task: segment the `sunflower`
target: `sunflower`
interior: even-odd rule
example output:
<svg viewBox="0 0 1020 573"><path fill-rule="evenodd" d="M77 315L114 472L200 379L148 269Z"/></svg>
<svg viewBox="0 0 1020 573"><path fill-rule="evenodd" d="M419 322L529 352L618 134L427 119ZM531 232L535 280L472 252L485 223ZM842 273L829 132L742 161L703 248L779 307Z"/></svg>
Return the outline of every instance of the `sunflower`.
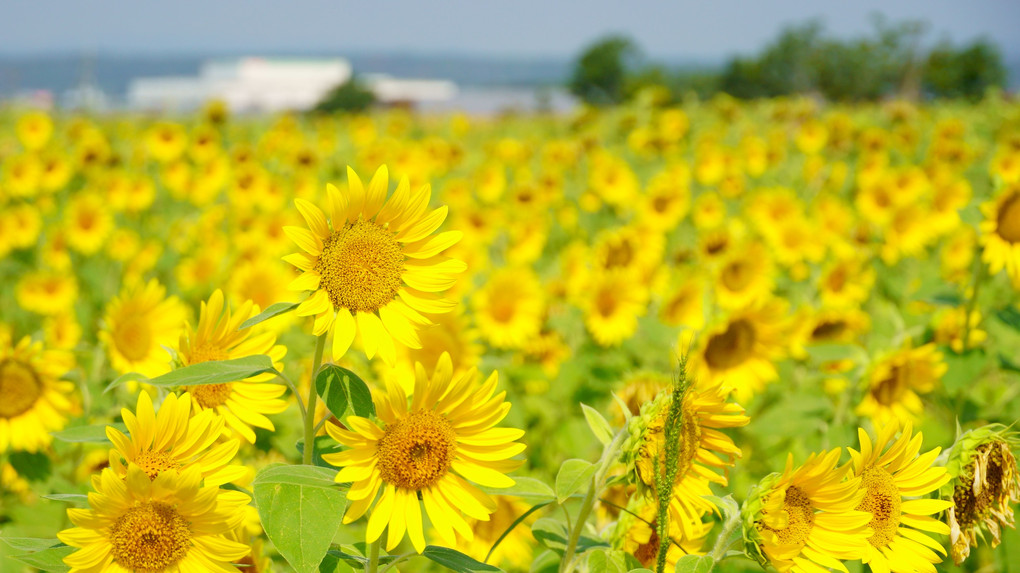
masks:
<svg viewBox="0 0 1020 573"><path fill-rule="evenodd" d="M766 301L732 312L726 319L699 336L695 347L691 352L691 369L696 379L706 382L721 382L726 388L734 391L738 401L745 402L763 389L764 385L776 379L779 375L774 361L783 356L786 351L784 344L787 329L786 308L784 301L773 298Z"/></svg>
<svg viewBox="0 0 1020 573"><path fill-rule="evenodd" d="M952 501L915 498L937 490L951 479L945 467L932 466L942 448L937 448L918 456L922 442L922 434L912 435L911 423L907 423L898 439L892 440L898 426L890 424L880 428L874 445L864 429L859 429L860 453L849 448L855 477L862 477L862 486L867 493L855 509L873 514L869 525L873 532L862 559L876 573L911 571L933 571L931 564L942 561L936 552L946 555L943 546L922 531L945 535L950 534L950 527L930 516L954 506Z"/></svg>
<svg viewBox="0 0 1020 573"><path fill-rule="evenodd" d="M166 288L153 279L145 284L137 284L127 287L106 306L103 321L103 326L98 335L100 340L106 345L111 364L118 373L136 372L151 378L170 371L170 357L164 348L172 347L177 340L184 325L186 309L176 296L166 297Z"/></svg>
<svg viewBox="0 0 1020 573"><path fill-rule="evenodd" d="M585 325L594 340L601 346L616 346L633 336L638 327L638 318L644 315L647 309L649 293L647 287L634 275L621 270L599 272L592 279L589 285L589 293L583 304Z"/></svg>
<svg viewBox="0 0 1020 573"><path fill-rule="evenodd" d="M110 466L120 476L126 475L131 467L138 467L152 479L168 471L182 472L195 467L207 485L221 485L245 476L246 469L242 466L228 466L239 448L239 440L233 439L216 444L224 429L224 420L212 411L206 410L191 416L191 397L187 392L180 396L168 394L157 413L147 392L141 391L139 395L135 413L125 408L120 411L131 438L112 426L107 427L106 434L114 447L109 454Z"/></svg>
<svg viewBox="0 0 1020 573"><path fill-rule="evenodd" d="M25 273L19 280L15 289L15 294L18 305L25 310L47 316L51 316L68 312L72 309L79 293L78 283L74 275L50 270L38 270Z"/></svg>
<svg viewBox="0 0 1020 573"><path fill-rule="evenodd" d="M33 150L37 150L43 148L49 140L54 130L53 120L44 112L40 111L31 111L19 117L15 129L19 140L26 149Z"/></svg>
<svg viewBox="0 0 1020 573"><path fill-rule="evenodd" d="M426 546L419 495L430 520L446 546L457 546L454 532L469 542L475 535L460 513L485 522L497 507L495 502L467 480L483 486L500 488L513 486L514 481L505 474L519 467L522 462L510 459L525 450L525 445L515 441L524 435L524 430L494 427L509 413L510 404L504 402L505 392L494 394L499 379L495 372L479 387L475 369L454 378L450 356L444 354L437 364L431 380L419 364L416 368L415 386L411 405L399 384L389 384L387 394L374 396L378 422L355 416L346 419L348 431L327 423L327 433L349 449L339 453L323 455L326 461L341 468L336 477L336 482L353 482L347 496L352 502L344 517L344 523L350 523L361 517L375 503L367 525L366 542L374 543L388 525L387 550L392 550L402 539L406 530L416 551L422 552Z"/></svg>
<svg viewBox="0 0 1020 573"><path fill-rule="evenodd" d="M901 423L913 421L924 412L924 407L918 394L930 393L934 389L948 369L941 352L938 352L934 344L930 343L916 348L907 347L875 363L869 377L868 392L855 411L858 415L870 417L876 424L886 424L895 419Z"/></svg>
<svg viewBox="0 0 1020 573"><path fill-rule="evenodd" d="M529 528L537 519L538 515L534 512L516 526L508 535L501 540L500 545L489 553L493 545L514 522L528 511L531 505L523 501L507 496L493 496L496 508L487 520L467 520L474 535L473 539L458 546L459 550L477 560L499 567L509 568L513 570L527 570L531 563L534 547L534 539Z"/></svg>
<svg viewBox="0 0 1020 573"><path fill-rule="evenodd" d="M747 306L770 295L773 287L774 273L768 253L760 243L754 243L732 251L723 260L716 274L714 291L719 306L726 308L737 308Z"/></svg>
<svg viewBox="0 0 1020 573"><path fill-rule="evenodd" d="M686 392L683 399L680 435L681 442L676 483L674 489L674 503L670 503L670 520L680 525L683 539L697 539L702 516L708 512L716 512L715 506L703 497L713 495L709 483L725 486L728 482L726 475L720 475L717 470L728 470L741 455L741 451L721 429L745 426L749 420L740 404L726 402L727 392L718 381L701 380ZM659 458L659 468L665 463L664 425L672 394L667 392L661 394L643 409L631 432L631 444L628 448L638 480L649 492L655 488L655 459Z"/></svg>
<svg viewBox="0 0 1020 573"><path fill-rule="evenodd" d="M871 532L867 527L872 515L856 509L865 496L860 477L845 480L850 464L837 468L841 447L822 454L812 454L802 466L794 469L792 453L788 457L784 472L766 477L744 505L745 538L749 539L752 553L758 553L780 572L814 573L828 567L848 572L840 560L858 559L866 552L867 539Z"/></svg>
<svg viewBox="0 0 1020 573"><path fill-rule="evenodd" d="M935 315L934 334L934 341L939 344L948 345L955 353L962 353L964 349L964 335L967 339L966 344L967 348L974 348L980 346L988 337L988 333L980 328L982 321L982 314L980 310L974 308L968 315L966 307L944 308Z"/></svg>
<svg viewBox="0 0 1020 573"><path fill-rule="evenodd" d="M0 454L9 450L22 450L34 452L48 445L52 439L50 432L62 429L67 421L67 416L72 407L70 396L75 384L59 379L73 367L73 356L67 351L44 347L41 342L32 342L29 337L24 337L15 345L8 334L0 329L0 395L4 397L0 402Z"/></svg>
<svg viewBox="0 0 1020 573"><path fill-rule="evenodd" d="M1020 184L1013 184L1001 190L996 198L982 205L981 210L985 216L985 220L979 224L980 236L979 241L983 248L982 260L989 265L989 270L993 275L1005 269L1014 283L1020 282Z"/></svg>
<svg viewBox="0 0 1020 573"><path fill-rule="evenodd" d="M276 344L276 335L271 332L260 332L258 327L239 330L241 323L258 314L259 308L248 300L232 316L229 307L225 306L223 292L218 289L201 306L198 326L194 329L187 327L181 335L178 357L184 366L215 360L225 360L257 355L268 355L279 370L287 348ZM225 419L226 424L250 443L256 442L253 426L275 432L275 426L264 414L277 414L286 409L288 403L280 398L286 390L284 385L260 383L274 376L270 373L245 380L229 383L192 386L185 389L192 397L195 412L210 408Z"/></svg>
<svg viewBox="0 0 1020 573"><path fill-rule="evenodd" d="M367 357L372 358L377 352L391 366L395 360L394 340L412 348L419 348L418 327L431 322L419 313L443 313L452 309L456 303L439 298L434 294L453 286L456 276L467 268L461 261L444 257L440 253L460 240L462 232L449 231L429 237L445 220L448 208L444 207L426 213L432 189L426 185L412 195L406 176L387 202L388 170L381 166L366 189L354 171L348 168L348 190L345 194L329 184L330 218L310 202L296 198L295 204L310 228L284 227L284 231L305 252L289 255L284 259L304 272L289 285L294 291L314 291L296 310L298 316L316 316L313 331L317 336L332 332L334 336L332 348L334 359L343 356L359 332Z"/></svg>
<svg viewBox="0 0 1020 573"><path fill-rule="evenodd" d="M483 286L476 291L472 298L474 316L482 337L494 348L520 348L541 330L545 310L544 294L538 277L529 269L504 268L493 272Z"/></svg>
<svg viewBox="0 0 1020 573"><path fill-rule="evenodd" d="M113 216L108 206L99 195L83 191L70 200L65 212L64 228L67 234L67 241L70 247L86 256L93 255L101 249L106 239L114 227Z"/></svg>
<svg viewBox="0 0 1020 573"><path fill-rule="evenodd" d="M63 559L73 573L125 573L136 571L159 573L202 571L228 573L237 571L230 563L249 553L249 546L226 539L223 533L237 526L244 514L241 510L251 499L243 493L201 486L201 475L195 468L184 472L162 472L152 481L141 468L131 465L124 480L109 468L93 479L94 492L89 495L90 509L68 509L68 516L75 527L59 532L59 540L78 549Z"/></svg>
<svg viewBox="0 0 1020 573"><path fill-rule="evenodd" d="M455 374L478 365L484 348L479 342L479 331L471 325L468 317L461 309L449 313L438 315L434 318L434 324L422 328L419 334L421 348L402 350L398 348L396 366L383 369L384 374L399 382L406 392L412 392L414 387L414 363L435 364L444 352L451 356Z"/></svg>
<svg viewBox="0 0 1020 573"><path fill-rule="evenodd" d="M705 309L706 279L692 268L690 273L676 273L677 281L669 290L662 299L659 306L659 319L664 323L671 326L680 326L695 330L701 330L705 325Z"/></svg>
<svg viewBox="0 0 1020 573"><path fill-rule="evenodd" d="M657 504L641 497L635 497L636 505L621 515L614 532L615 546L633 556L643 567L654 568L656 564L660 540L656 528ZM703 553L702 548L706 537L713 527L713 521L700 522L692 528L694 538L686 538L680 524L671 519L668 524L669 536L666 556L667 570L675 570L677 561L684 555L695 555ZM676 503L675 497L672 503Z"/></svg>

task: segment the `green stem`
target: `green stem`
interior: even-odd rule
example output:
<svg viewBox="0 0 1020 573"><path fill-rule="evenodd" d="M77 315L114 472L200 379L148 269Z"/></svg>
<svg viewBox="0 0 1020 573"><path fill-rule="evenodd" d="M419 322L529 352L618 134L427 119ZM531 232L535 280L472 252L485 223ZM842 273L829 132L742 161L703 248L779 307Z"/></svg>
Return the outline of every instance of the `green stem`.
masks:
<svg viewBox="0 0 1020 573"><path fill-rule="evenodd" d="M717 538L711 553L709 554L713 561L713 566L724 559L730 544L728 542L730 536L733 532L741 523L740 513L736 512L728 518L724 524Z"/></svg>
<svg viewBox="0 0 1020 573"><path fill-rule="evenodd" d="M964 324L964 329L962 343L961 354L966 354L969 346L969 338L971 331L971 322L970 318L975 308L982 283L986 273L986 266L982 260L980 250L975 255L975 266L973 276L973 283L972 292L965 309Z"/></svg>
<svg viewBox="0 0 1020 573"><path fill-rule="evenodd" d="M315 422L314 418L317 399L317 392L315 379L322 362L322 357L327 335L324 333L318 337L313 360L313 367L309 385L309 391L306 402L306 409L304 417L304 437L303 460L303 465L311 465L313 456L315 428Z"/></svg>
<svg viewBox="0 0 1020 573"><path fill-rule="evenodd" d="M379 573L385 573L391 569L395 568L398 563L405 561L419 554L413 552L409 552L401 555L392 561L385 567Z"/></svg>
<svg viewBox="0 0 1020 573"><path fill-rule="evenodd" d="M366 573L378 573L379 554L382 535L369 545L369 560L366 569Z"/></svg>

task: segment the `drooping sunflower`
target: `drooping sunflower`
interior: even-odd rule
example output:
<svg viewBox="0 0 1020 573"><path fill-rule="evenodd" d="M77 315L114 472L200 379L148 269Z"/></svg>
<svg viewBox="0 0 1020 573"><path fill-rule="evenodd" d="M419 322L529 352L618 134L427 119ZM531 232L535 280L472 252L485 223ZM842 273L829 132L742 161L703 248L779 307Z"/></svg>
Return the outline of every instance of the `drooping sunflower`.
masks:
<svg viewBox="0 0 1020 573"><path fill-rule="evenodd" d="M181 473L164 471L151 480L142 469L131 464L124 479L109 467L93 479L94 493L89 495L90 509L68 509L68 516L75 527L61 531L57 538L78 550L63 559L73 573L126 573L131 572L162 573L208 572L233 573L237 570L230 563L245 556L251 550L248 546L225 538L224 533L236 527L244 517L243 508L251 499L241 492L201 486L201 474L195 467Z"/></svg>
<svg viewBox="0 0 1020 573"><path fill-rule="evenodd" d="M170 371L170 357L164 348L172 347L177 340L185 322L185 308L176 296L166 297L166 288L153 279L147 283L128 286L107 305L99 338L106 346L111 365L119 373L137 372L151 378Z"/></svg>
<svg viewBox="0 0 1020 573"><path fill-rule="evenodd" d="M739 404L726 401L727 391L719 381L699 379L697 383L689 389L683 397L679 463L674 493L675 503L670 504L670 519L680 524L683 539L697 539L703 514L716 511L714 505L702 496L711 496L710 482L725 486L729 478L717 470L727 471L741 455L741 451L721 429L744 426L750 421ZM655 487L655 458L659 459L659 467L664 468L666 454L664 426L672 394L665 391L644 408L631 431L631 446L627 448L633 461L637 478L649 491Z"/></svg>
<svg viewBox="0 0 1020 573"><path fill-rule="evenodd" d="M29 337L24 337L15 345L6 330L0 327L0 425L0 454L10 449L34 452L48 445L52 439L50 432L60 430L67 423L67 416L72 407L70 397L75 384L59 379L73 367L73 357L69 351L51 348L45 348L41 342L32 342Z"/></svg>
<svg viewBox="0 0 1020 573"><path fill-rule="evenodd" d="M919 395L929 393L935 389L948 368L943 359L942 352L938 352L934 344L930 343L916 348L907 347L877 362L870 373L867 393L856 409L858 415L870 417L877 425L885 424L895 420L901 423L913 421L924 412L924 407Z"/></svg>
<svg viewBox="0 0 1020 573"><path fill-rule="evenodd" d="M294 202L310 228L284 227L284 231L304 252L289 255L284 259L304 272L289 285L293 291L314 291L295 311L300 316L315 316L314 335L333 333L333 355L335 360L347 353L356 333L360 333L366 355L370 358L377 353L391 366L395 359L394 340L412 348L421 347L416 330L430 321L419 313L444 313L456 305L435 295L454 284L456 276L467 268L461 261L440 254L461 239L462 233L450 230L430 237L446 219L446 206L427 212L432 190L427 184L414 194L406 177L400 181L394 194L387 200L388 170L381 166L366 189L353 169L348 168L348 188L345 194L332 185L327 186L330 216L308 201L298 199Z"/></svg>
<svg viewBox="0 0 1020 573"><path fill-rule="evenodd" d="M813 573L827 567L847 571L841 561L861 558L866 549L871 513L855 510L865 495L859 476L845 481L850 468L849 464L837 468L841 447L821 454L812 454L802 466L794 469L792 453L788 457L784 473L767 476L751 495L744 507L745 536L753 553L768 561L780 572Z"/></svg>
<svg viewBox="0 0 1020 573"><path fill-rule="evenodd" d="M216 444L224 430L224 420L213 411L206 410L191 416L192 397L186 393L180 396L169 394L164 400L157 415L149 394L143 391L139 395L135 413L126 408L121 410L123 420L131 438L112 426L107 427L106 434L114 447L109 454L110 467L123 477L131 466L136 466L152 479L167 471L181 472L195 467L207 485L220 485L244 477L246 470L243 466L229 464L239 448L240 440L232 439Z"/></svg>
<svg viewBox="0 0 1020 573"><path fill-rule="evenodd" d="M279 370L287 348L276 344L276 335L270 331L261 331L259 325L239 331L240 324L259 313L259 308L250 301L245 302L232 316L229 307L225 306L223 292L218 289L201 306L198 326L194 329L187 327L181 335L178 357L184 366L215 360L225 360L257 355L268 355ZM275 431L274 424L264 415L281 413L288 405L280 398L287 389L283 385L262 383L274 375L265 374L245 380L229 383L192 386L186 388L192 399L195 412L211 409L224 418L226 424L250 443L255 443L254 427Z"/></svg>
<svg viewBox="0 0 1020 573"><path fill-rule="evenodd" d="M523 429L495 427L509 412L510 404L505 402L505 392L494 394L499 378L495 372L481 385L477 384L477 369L454 377L450 357L444 353L430 379L420 364L416 367L415 386L411 403L398 384L389 383L386 395L373 395L378 421L350 415L345 421L350 431L327 423L327 433L349 449L339 453L323 455L326 461L341 468L336 477L336 482L353 482L348 494L351 503L342 521L352 523L372 508L367 527L366 542L373 543L388 528L386 547L389 551L400 542L406 532L416 550L421 553L426 546L419 495L430 520L443 542L456 547L456 534L470 542L474 534L460 513L485 522L496 509L496 503L470 482L489 487L510 487L515 483L507 474L523 463L512 458L525 450L525 445L516 441L524 435Z"/></svg>
<svg viewBox="0 0 1020 573"><path fill-rule="evenodd" d="M913 434L910 422L904 426L900 437L894 440L897 424L889 424L880 428L874 445L864 429L859 429L860 453L849 448L855 477L861 477L865 496L855 509L873 514L869 525L873 532L861 560L877 573L908 571L932 571L931 564L938 563L946 552L940 543L922 532L926 531L948 536L951 528L929 515L940 513L953 505L952 501L933 499L914 499L937 490L951 479L944 466L931 466L942 449L938 447L919 456L922 440L922 434Z"/></svg>

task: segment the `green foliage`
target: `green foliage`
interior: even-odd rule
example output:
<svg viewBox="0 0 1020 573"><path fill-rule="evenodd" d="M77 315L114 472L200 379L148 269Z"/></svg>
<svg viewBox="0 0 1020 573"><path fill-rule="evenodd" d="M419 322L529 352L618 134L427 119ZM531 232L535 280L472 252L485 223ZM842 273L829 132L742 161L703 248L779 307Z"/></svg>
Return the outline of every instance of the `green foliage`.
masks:
<svg viewBox="0 0 1020 573"><path fill-rule="evenodd" d="M557 501L561 503L585 486L590 485L591 480L598 468L595 464L583 459L568 459L561 466L557 474L555 481L555 489Z"/></svg>
<svg viewBox="0 0 1020 573"><path fill-rule="evenodd" d="M268 372L275 372L271 359L264 355L254 355L229 360L204 362L176 369L168 373L146 381L146 383L157 387L172 388L200 385L222 384L242 380ZM123 376L112 382L107 388L107 392L122 382Z"/></svg>
<svg viewBox="0 0 1020 573"><path fill-rule="evenodd" d="M313 113L329 114L340 113L360 113L369 109L375 102L375 94L364 87L356 77L352 77L350 80L334 88L312 109Z"/></svg>
<svg viewBox="0 0 1020 573"><path fill-rule="evenodd" d="M657 498L656 528L659 541L657 553L657 573L665 572L667 551L669 544L669 506L672 499L679 471L683 441L682 433L684 424L683 415L683 404L691 383L687 376L687 354L682 354L679 360L676 376L673 381L669 405L663 428L663 440L665 444L664 467L660 467L658 455L653 460L655 469L654 473L655 491Z"/></svg>
<svg viewBox="0 0 1020 573"><path fill-rule="evenodd" d="M242 330L263 322L269 319L292 311L298 307L301 303L284 302L272 304L256 316L250 318L242 323L238 330Z"/></svg>
<svg viewBox="0 0 1020 573"><path fill-rule="evenodd" d="M3 542L18 553L11 555L11 558L42 571L63 573L71 569L63 563L63 558L75 551L75 548L62 544L56 539L45 539L0 537Z"/></svg>
<svg viewBox="0 0 1020 573"><path fill-rule="evenodd" d="M990 88L1002 88L1006 85L1007 74L1000 51L997 46L987 39L980 39L965 47L956 50L948 41L941 42L928 56L924 71L923 80L925 89L936 97L963 98L973 101L981 99Z"/></svg>
<svg viewBox="0 0 1020 573"><path fill-rule="evenodd" d="M325 364L315 377L316 391L325 402L330 412L340 420L344 420L349 415L368 417L374 415L375 411L370 390L364 381L351 370L331 364Z"/></svg>
<svg viewBox="0 0 1020 573"><path fill-rule="evenodd" d="M629 60L636 56L637 48L630 39L620 36L613 36L598 41L586 49L575 64L569 84L570 91L585 102L595 105L612 105L624 101L625 91Z"/></svg>

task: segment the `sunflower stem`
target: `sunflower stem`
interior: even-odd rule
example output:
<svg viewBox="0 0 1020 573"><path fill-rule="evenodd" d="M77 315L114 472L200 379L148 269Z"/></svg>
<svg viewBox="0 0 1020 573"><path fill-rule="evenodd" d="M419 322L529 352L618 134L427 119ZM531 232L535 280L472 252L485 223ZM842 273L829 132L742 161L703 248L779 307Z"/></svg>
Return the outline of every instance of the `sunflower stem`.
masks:
<svg viewBox="0 0 1020 573"><path fill-rule="evenodd" d="M969 349L969 339L971 331L971 315L974 311L980 290L980 287L986 274L986 266L981 257L980 250L974 256L975 262L973 276L973 287L965 309L963 335L962 341L961 354L966 354Z"/></svg>
<svg viewBox="0 0 1020 573"><path fill-rule="evenodd" d="M369 560L366 566L366 573L378 573L379 557L379 553L381 540L381 536L369 545Z"/></svg>
<svg viewBox="0 0 1020 573"><path fill-rule="evenodd" d="M322 362L322 357L326 340L326 332L317 338L316 346L313 361L313 367L306 404L306 409L304 417L304 432L303 465L311 465L313 457L315 429L315 422L314 418L317 399L316 377Z"/></svg>
<svg viewBox="0 0 1020 573"><path fill-rule="evenodd" d="M729 516L724 523L711 552L709 555L713 561L713 566L719 562L726 558L726 553L732 543L728 540L736 528L741 525L741 521L740 512L738 511Z"/></svg>

